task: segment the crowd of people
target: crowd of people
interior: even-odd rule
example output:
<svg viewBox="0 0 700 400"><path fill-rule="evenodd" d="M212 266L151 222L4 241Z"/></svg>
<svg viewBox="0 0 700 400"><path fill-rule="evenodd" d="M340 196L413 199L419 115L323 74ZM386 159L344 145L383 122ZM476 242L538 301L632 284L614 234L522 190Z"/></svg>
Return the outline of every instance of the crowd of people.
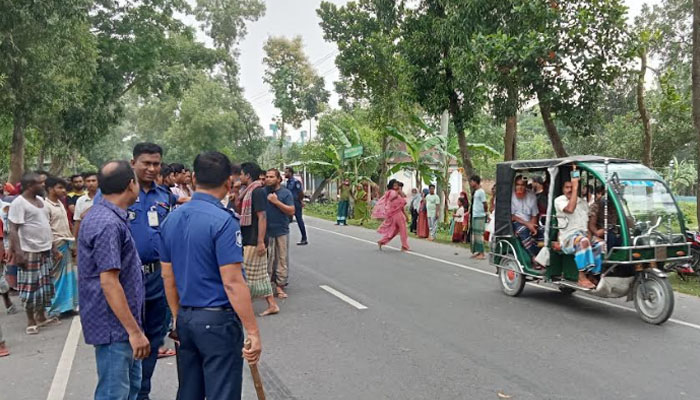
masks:
<svg viewBox="0 0 700 400"><path fill-rule="evenodd" d="M420 191L413 189L409 200L403 190L403 184L393 178L389 183L385 194L372 206L372 218L383 220L377 232L383 236L378 242L380 249L398 235L401 237L402 251L409 251L408 232L414 233L418 238L424 238L430 241L435 241L442 213L442 201L436 193L436 186L432 184ZM492 194L489 206L486 194L481 185L481 178L476 175L469 179L471 190L471 208L467 193L463 191L458 199L458 206L452 213L450 221L450 236L454 243L471 243L472 259L485 259L484 239L487 235L486 224L493 219L495 197ZM346 225L348 202L350 198L355 199L355 210L358 206L357 196L352 196L348 186L350 181L346 180L340 190L340 201L338 205L338 220L336 225ZM361 209L364 213L368 203L364 200L359 202ZM358 192L365 194L363 185L358 185Z"/></svg>
<svg viewBox="0 0 700 400"><path fill-rule="evenodd" d="M163 164L161 146L142 142L134 147L132 160L109 161L96 172L81 173L65 179L40 171L25 174L18 185L5 184L2 202L2 231L5 242L0 257L3 261L0 288L8 313L18 312L9 295L16 291L27 315L26 335L35 335L59 323L62 316L80 313L85 343L94 346L98 378L95 399L148 399L158 358L177 355L180 398L240 398L243 358L254 364L260 356L261 347L251 299L264 298L268 304L261 317L281 312L277 299L288 298L290 223L295 216L301 235L300 247L308 243L303 217L303 186L289 167L282 173L277 169L262 170L255 162L233 163L220 152L203 152L194 160L192 171L180 163ZM166 349L163 345L167 335L175 339L176 349ZM0 357L10 355L0 332ZM244 330L251 347L243 349Z"/></svg>

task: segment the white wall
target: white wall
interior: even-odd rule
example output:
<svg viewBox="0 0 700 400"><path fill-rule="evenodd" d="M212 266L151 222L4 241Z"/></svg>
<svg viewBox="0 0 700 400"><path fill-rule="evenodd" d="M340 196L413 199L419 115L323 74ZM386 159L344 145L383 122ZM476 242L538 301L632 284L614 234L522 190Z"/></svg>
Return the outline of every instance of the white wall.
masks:
<svg viewBox="0 0 700 400"><path fill-rule="evenodd" d="M451 169L449 181L450 186L449 205L451 209L457 208L457 201L459 197L459 194L462 190L462 174L456 169ZM415 171L401 170L389 176L387 180L395 179L404 183L404 191L408 196L416 185ZM422 190L423 187L428 187L425 185L418 190Z"/></svg>

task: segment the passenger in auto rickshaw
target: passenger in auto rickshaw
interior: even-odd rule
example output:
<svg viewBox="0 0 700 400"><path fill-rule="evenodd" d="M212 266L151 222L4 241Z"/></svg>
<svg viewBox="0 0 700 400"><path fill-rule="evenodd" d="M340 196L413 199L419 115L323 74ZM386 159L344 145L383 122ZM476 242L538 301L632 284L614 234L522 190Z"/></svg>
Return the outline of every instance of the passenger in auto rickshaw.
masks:
<svg viewBox="0 0 700 400"><path fill-rule="evenodd" d="M511 200L511 212L512 216L513 230L520 240L523 246L529 253L533 260L533 264L536 269L542 269L542 266L534 262L534 259L538 254L540 250L536 241L543 239L543 231L538 223L539 211L535 194L527 190L527 184L526 180L522 175L518 175L515 179L514 189Z"/></svg>
<svg viewBox="0 0 700 400"><path fill-rule="evenodd" d="M588 228L591 233L600 240L605 241L605 198L604 196L605 186L598 186L595 190L595 200L590 207L589 214L589 221ZM608 198L608 230L607 249L622 245L622 240L620 236L618 216L614 204Z"/></svg>
<svg viewBox="0 0 700 400"><path fill-rule="evenodd" d="M532 183L533 191L535 195L537 200L537 204L540 216L546 215L547 209L547 199L548 195L546 191L545 182L544 178L540 176L535 176L531 179Z"/></svg>
<svg viewBox="0 0 700 400"><path fill-rule="evenodd" d="M602 259L603 243L594 237L590 238L588 234L589 210L587 201L578 196L580 178L574 178L563 183L563 194L555 199L555 205L557 216L560 220L559 236L562 252L569 255L573 254L578 271L578 283L581 287L592 289L596 286L588 275L600 275L602 268ZM563 216L567 222L562 222Z"/></svg>

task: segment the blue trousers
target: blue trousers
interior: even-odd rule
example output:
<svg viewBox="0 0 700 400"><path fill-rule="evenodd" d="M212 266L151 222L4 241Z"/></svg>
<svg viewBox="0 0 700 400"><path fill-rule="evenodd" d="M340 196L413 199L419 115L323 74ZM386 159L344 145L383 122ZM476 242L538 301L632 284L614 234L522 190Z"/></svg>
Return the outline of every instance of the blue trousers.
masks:
<svg viewBox="0 0 700 400"><path fill-rule="evenodd" d="M232 309L224 311L197 310L185 307L180 309L177 319L176 328L180 341L178 352L178 374L180 381L177 398L179 400L221 400L241 400L243 359L242 350L244 337L241 324L238 317Z"/></svg>
<svg viewBox="0 0 700 400"><path fill-rule="evenodd" d="M349 201L347 200L342 200L338 202L337 211L337 224L342 225L346 225L347 223L347 218L349 206Z"/></svg>
<svg viewBox="0 0 700 400"><path fill-rule="evenodd" d="M140 392L139 390L138 400L148 400L151 389L151 379L156 365L158 354L158 350L164 341L164 338L167 333L166 317L167 303L165 296L145 301L145 317L143 321L144 332L151 345L151 351L149 357L143 360L143 371Z"/></svg>
<svg viewBox="0 0 700 400"><path fill-rule="evenodd" d="M133 359L133 351L128 341L124 341L103 345L99 345L95 346L95 355L97 367L98 380L94 400L136 400L141 383L142 367L142 361Z"/></svg>
<svg viewBox="0 0 700 400"><path fill-rule="evenodd" d="M536 257L539 253L540 249L537 244L537 240L542 240L544 236L544 231L542 227L537 227L538 230L536 235L534 237L530 230L524 225L518 222L513 222L513 229L515 233L519 238L523 246L529 252L532 257Z"/></svg>
<svg viewBox="0 0 700 400"><path fill-rule="evenodd" d="M297 202L295 202L295 218L297 222L301 235L301 241L307 241L307 234L304 222L302 213L303 209L301 203Z"/></svg>

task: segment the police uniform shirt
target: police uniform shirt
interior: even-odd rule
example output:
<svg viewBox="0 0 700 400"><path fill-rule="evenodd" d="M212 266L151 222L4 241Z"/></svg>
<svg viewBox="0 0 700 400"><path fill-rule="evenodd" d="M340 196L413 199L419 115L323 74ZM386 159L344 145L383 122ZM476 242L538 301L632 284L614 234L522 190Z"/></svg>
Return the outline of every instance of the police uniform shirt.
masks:
<svg viewBox="0 0 700 400"><path fill-rule="evenodd" d="M231 307L224 288L219 268L225 265L242 263L243 259L242 237L238 220L221 203L219 199L207 194L196 192L190 201L172 212L161 227L161 261L171 263L181 306L189 307Z"/></svg>

